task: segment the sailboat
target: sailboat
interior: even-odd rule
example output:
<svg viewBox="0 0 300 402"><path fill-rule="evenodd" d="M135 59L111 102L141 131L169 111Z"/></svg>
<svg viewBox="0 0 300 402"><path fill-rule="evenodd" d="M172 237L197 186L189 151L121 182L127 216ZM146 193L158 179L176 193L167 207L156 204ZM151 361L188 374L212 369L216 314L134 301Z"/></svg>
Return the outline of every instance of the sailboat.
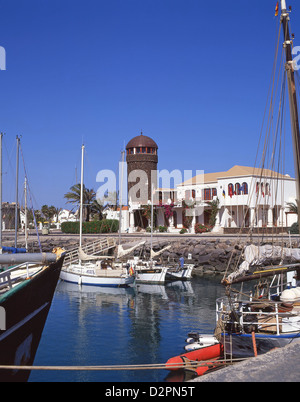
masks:
<svg viewBox="0 0 300 402"><path fill-rule="evenodd" d="M154 259L155 254L153 251L153 215L153 207L154 205L153 200L154 188L152 184L151 201L151 229L150 252L150 259L139 258L139 256L131 258L127 262L130 268L134 269L135 275L135 283L164 284L166 281L166 276L168 271L168 267L157 263ZM172 246L168 246L158 252L157 256L165 250L170 248Z"/></svg>
<svg viewBox="0 0 300 402"><path fill-rule="evenodd" d="M82 232L83 210L83 182L84 160L84 154L85 146L82 144L81 169L81 183L80 206L80 233L78 254L79 258L79 263L73 263L63 266L60 276L61 279L67 282L76 283L80 285L106 286L111 287L125 287L134 283L134 273L129 269L121 264L115 265L113 256L98 256L85 254L82 249Z"/></svg>
<svg viewBox="0 0 300 402"><path fill-rule="evenodd" d="M15 247L12 254L4 252L10 251L2 246L2 134L0 134L0 232L0 243L2 250L0 257L0 364L3 368L0 369L0 382L14 382L27 381L30 374L30 369L23 370L20 366L26 365L30 367L33 363L50 307L59 277L64 257L64 250L57 248L51 253L28 253L24 252L18 253ZM4 366L16 366L8 370Z"/></svg>
<svg viewBox="0 0 300 402"><path fill-rule="evenodd" d="M244 261L240 263L237 270L224 277L222 282L226 287L226 296L217 300L216 304L217 322L215 335L223 346L225 355L229 355L235 358L241 358L263 354L274 348L283 347L295 339L300 338L300 289L299 285L300 273L300 249L276 246L272 244L258 245L251 244L246 246L243 252ZM294 154L296 185L296 190L299 215L300 187L300 139L297 97L294 66L292 56L292 42L289 32L289 26L290 14L287 9L285 0L281 0L281 18L280 23L283 31L286 62L285 67L288 87ZM255 287L246 291L251 281L255 282ZM232 287L238 284L242 284L241 290L236 290Z"/></svg>

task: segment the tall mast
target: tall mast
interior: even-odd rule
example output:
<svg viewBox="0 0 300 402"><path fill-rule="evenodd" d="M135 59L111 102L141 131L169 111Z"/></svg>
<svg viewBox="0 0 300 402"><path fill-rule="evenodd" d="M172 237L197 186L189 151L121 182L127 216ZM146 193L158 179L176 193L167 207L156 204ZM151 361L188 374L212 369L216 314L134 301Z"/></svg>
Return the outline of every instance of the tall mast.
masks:
<svg viewBox="0 0 300 402"><path fill-rule="evenodd" d="M2 143L3 133L0 133L0 247L2 247Z"/></svg>
<svg viewBox="0 0 300 402"><path fill-rule="evenodd" d="M154 210L153 212L154 207L153 203L154 189L154 185L152 182L151 187L151 234L150 251L150 259L152 262L152 256L151 258L152 253L153 243L153 222Z"/></svg>
<svg viewBox="0 0 300 402"><path fill-rule="evenodd" d="M15 248L17 248L17 241L18 223L18 190L19 172L19 147L20 139L17 135L16 140L17 138L17 144L16 163L16 195L15 214Z"/></svg>
<svg viewBox="0 0 300 402"><path fill-rule="evenodd" d="M292 52L292 42L290 38L289 27L289 14L286 8L286 0L281 0L281 22L283 26L284 44L285 51L286 55L286 69L288 85L289 99L290 109L291 123L293 142L294 157L294 161L296 181L296 194L298 209L298 222L300 227L300 167L300 142L299 121L297 99L294 71Z"/></svg>
<svg viewBox="0 0 300 402"><path fill-rule="evenodd" d="M25 176L24 189L25 207L25 220L24 224L25 234L25 247L27 251L28 249L28 240L27 223L27 219L28 221L27 214L27 179Z"/></svg>
<svg viewBox="0 0 300 402"><path fill-rule="evenodd" d="M121 174L119 186L119 205L120 209L119 218L119 245L121 244L121 240L122 222L122 213L123 195L123 182L124 164L125 156L125 152L124 149L121 153L122 157L121 162Z"/></svg>
<svg viewBox="0 0 300 402"><path fill-rule="evenodd" d="M84 151L85 147L86 146L82 145L82 149L81 164L81 181L80 200L80 238L79 245L81 249L82 243L82 231L83 213L83 188L84 174L83 169L84 171Z"/></svg>

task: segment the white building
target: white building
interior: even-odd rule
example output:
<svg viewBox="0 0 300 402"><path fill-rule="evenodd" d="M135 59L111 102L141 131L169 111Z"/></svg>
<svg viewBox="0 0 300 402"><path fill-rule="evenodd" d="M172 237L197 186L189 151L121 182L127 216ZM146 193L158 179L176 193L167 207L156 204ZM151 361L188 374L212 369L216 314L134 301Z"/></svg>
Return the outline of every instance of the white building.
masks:
<svg viewBox="0 0 300 402"><path fill-rule="evenodd" d="M71 211L66 209L62 209L59 213L57 218L57 215L54 215L53 220L55 222L62 223L67 221L74 222L78 220L77 217L78 214L77 211L74 213Z"/></svg>
<svg viewBox="0 0 300 402"><path fill-rule="evenodd" d="M297 214L290 214L287 202L295 202L296 194L296 187L295 180L287 175L282 175L271 170L236 165L227 171L223 172L209 173L194 177L181 184L177 188L177 203L182 200L191 198L195 203L192 229L196 222L208 226L212 208L209 203L214 200L219 200L217 219L214 230L227 228L256 227L289 227L293 223L297 221Z"/></svg>
<svg viewBox="0 0 300 402"><path fill-rule="evenodd" d="M159 205L155 206L156 221L154 226L167 226L169 232L178 232L185 227L193 234L196 223L209 226L212 209L211 201L218 202L218 210L215 227L211 230L215 232L232 231L238 228L283 228L287 228L297 221L297 214L290 213L287 203L296 201L296 180L287 175L282 175L271 170L240 166L235 166L224 172L208 173L196 176L178 185L176 189L158 189ZM123 217L125 226L122 226L122 231L128 230L132 232L137 230L136 223L137 210L142 216L142 206L130 205L123 215L129 214L128 218ZM171 208L172 216L167 216ZM189 204L191 208L186 209L186 204Z"/></svg>

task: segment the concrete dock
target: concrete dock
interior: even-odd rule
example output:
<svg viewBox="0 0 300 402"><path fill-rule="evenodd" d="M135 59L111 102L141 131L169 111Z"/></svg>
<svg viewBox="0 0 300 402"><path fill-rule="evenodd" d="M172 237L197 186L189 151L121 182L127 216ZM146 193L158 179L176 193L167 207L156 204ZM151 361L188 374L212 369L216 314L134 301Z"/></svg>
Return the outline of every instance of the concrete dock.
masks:
<svg viewBox="0 0 300 402"><path fill-rule="evenodd" d="M260 355L216 371L194 379L190 382L300 382L300 340L293 340L290 344L283 348L275 349L263 355Z"/></svg>

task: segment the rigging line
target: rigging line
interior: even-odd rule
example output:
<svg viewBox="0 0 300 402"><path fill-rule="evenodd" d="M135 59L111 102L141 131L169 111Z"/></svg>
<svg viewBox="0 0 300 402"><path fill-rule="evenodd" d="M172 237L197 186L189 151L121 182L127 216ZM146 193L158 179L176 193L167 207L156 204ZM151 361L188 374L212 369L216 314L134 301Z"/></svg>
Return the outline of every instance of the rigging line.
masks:
<svg viewBox="0 0 300 402"><path fill-rule="evenodd" d="M27 173L25 163L23 152L21 144L21 140L19 144L19 145L21 156L23 163L23 165L25 176L27 180L27 188L29 195L30 203L31 205L34 222L35 227L38 241L40 252L42 252L42 248L40 238L39 236L37 224L34 210L33 205L31 192L29 182Z"/></svg>
<svg viewBox="0 0 300 402"><path fill-rule="evenodd" d="M277 40L277 45L275 49L275 53L272 70L271 77L269 85L268 93L264 112L262 122L260 133L257 150L254 166L256 166L257 162L260 145L262 138L263 133L263 129L267 111L267 107L269 103L269 99L272 98L273 91L274 87L274 82L276 70L278 55L279 46L281 29L281 23L279 26Z"/></svg>
<svg viewBox="0 0 300 402"><path fill-rule="evenodd" d="M269 130L267 130L267 134L265 138L264 149L263 156L264 154L264 162L265 162L266 153L266 149L267 139L269 139L272 125L274 108L275 106L275 99L277 91L278 91L279 79L280 74L277 74L278 56L279 47L281 31L281 23L279 23L278 33L275 48L275 53L271 77L265 109L262 122L259 140L253 171L253 175L255 176L255 169L257 162L259 151L261 140L262 142L263 129L265 125L268 101L270 98L270 103L268 116L267 123L267 128L269 125ZM251 182L249 191L248 196L248 206L254 193L254 190L256 186L256 181L254 178ZM229 259L224 275L224 279L226 276L232 259L232 255ZM283 52L282 50L281 55L279 67L279 71L281 71L282 67ZM261 166L261 170L259 184L262 182L262 178L264 163ZM255 207L255 211L257 211L258 201L258 197L256 197ZM242 254L241 252L239 259L236 263L236 268L240 262ZM236 243L242 232L242 226L239 232ZM250 222L250 227L253 227L254 222ZM244 216L243 223L244 226L245 222L246 216ZM247 236L251 238L252 234L251 233ZM254 219L257 219L255 212ZM276 81L276 74L278 79Z"/></svg>

